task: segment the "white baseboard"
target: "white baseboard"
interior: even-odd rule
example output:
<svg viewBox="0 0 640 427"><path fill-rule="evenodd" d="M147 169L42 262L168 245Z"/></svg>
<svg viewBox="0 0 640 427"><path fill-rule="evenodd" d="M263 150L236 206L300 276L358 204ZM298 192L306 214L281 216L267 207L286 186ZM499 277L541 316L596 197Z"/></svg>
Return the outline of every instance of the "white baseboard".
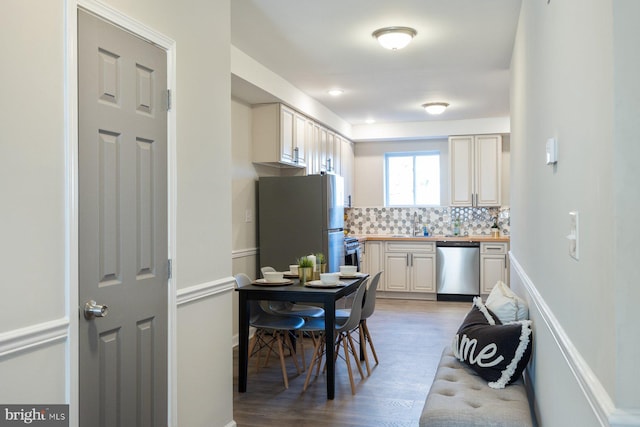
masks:
<svg viewBox="0 0 640 427"><path fill-rule="evenodd" d="M234 334L232 337L232 348L236 348L239 344L239 334Z"/></svg>
<svg viewBox="0 0 640 427"><path fill-rule="evenodd" d="M626 411L616 408L611 398L595 374L575 346L539 292L514 255L510 252L510 260L512 268L517 275L544 322L544 326L548 329L558 346L559 350L580 387L600 424L604 426L640 426L640 411Z"/></svg>

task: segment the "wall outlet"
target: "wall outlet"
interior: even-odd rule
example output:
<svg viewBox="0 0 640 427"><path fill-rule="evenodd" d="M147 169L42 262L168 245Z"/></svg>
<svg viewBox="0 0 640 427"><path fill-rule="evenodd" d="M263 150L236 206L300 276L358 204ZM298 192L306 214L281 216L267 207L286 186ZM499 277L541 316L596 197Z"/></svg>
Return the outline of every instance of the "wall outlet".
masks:
<svg viewBox="0 0 640 427"><path fill-rule="evenodd" d="M252 210L249 208L248 207L245 211L245 222L248 223L252 222L253 220Z"/></svg>

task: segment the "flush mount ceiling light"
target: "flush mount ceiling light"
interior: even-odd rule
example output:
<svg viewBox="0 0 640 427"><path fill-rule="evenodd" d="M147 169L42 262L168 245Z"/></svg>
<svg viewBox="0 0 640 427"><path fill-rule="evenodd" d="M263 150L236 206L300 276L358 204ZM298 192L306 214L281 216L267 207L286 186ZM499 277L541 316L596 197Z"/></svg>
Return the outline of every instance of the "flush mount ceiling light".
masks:
<svg viewBox="0 0 640 427"><path fill-rule="evenodd" d="M373 32L372 34L384 48L392 50L397 50L406 47L417 34L417 32L414 28L393 26L389 27L381 28Z"/></svg>
<svg viewBox="0 0 640 427"><path fill-rule="evenodd" d="M442 102L434 102L430 103L426 103L421 106L426 110L427 113L435 115L443 113L449 105L448 103Z"/></svg>
<svg viewBox="0 0 640 427"><path fill-rule="evenodd" d="M327 92L332 96L336 97L341 95L345 92L343 90L339 89L332 89Z"/></svg>

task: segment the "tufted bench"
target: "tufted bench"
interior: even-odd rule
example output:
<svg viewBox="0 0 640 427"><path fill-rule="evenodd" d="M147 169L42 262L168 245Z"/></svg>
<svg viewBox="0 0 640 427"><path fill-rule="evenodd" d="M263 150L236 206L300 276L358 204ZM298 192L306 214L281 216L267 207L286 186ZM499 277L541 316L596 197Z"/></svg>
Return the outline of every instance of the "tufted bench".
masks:
<svg viewBox="0 0 640 427"><path fill-rule="evenodd" d="M468 427L472 426L519 427L532 427L533 423L526 390L521 379L503 389L493 389L488 386L486 381L454 357L450 347L446 347L443 352L435 377L424 406L419 425L421 427Z"/></svg>

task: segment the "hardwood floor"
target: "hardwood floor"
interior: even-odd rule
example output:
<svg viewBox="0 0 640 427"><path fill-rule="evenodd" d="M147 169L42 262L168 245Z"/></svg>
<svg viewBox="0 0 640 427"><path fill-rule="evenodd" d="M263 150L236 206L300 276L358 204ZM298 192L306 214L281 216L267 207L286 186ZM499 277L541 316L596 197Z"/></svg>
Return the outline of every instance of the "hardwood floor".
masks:
<svg viewBox="0 0 640 427"><path fill-rule="evenodd" d="M302 392L306 372L298 375L290 358L286 359L289 378L289 389L284 388L280 366L277 357L271 357L269 365L257 371L254 358L249 361L248 385L246 393L237 393L237 349L234 350L234 419L239 427L262 426L302 426L306 427L325 426L352 426L373 427L384 426L411 427L418 426L418 421L443 348L450 343L459 325L471 307L471 303L377 299L374 315L367 320L380 363L373 367L371 376L367 377L364 365L365 379L361 380L356 367L352 366L356 383L357 394L352 396L345 362L339 358L336 367L336 395L334 400L326 400L326 379L321 375L311 382L307 390ZM310 362L312 345L310 339L305 339L306 364ZM372 364L374 358L369 354Z"/></svg>

